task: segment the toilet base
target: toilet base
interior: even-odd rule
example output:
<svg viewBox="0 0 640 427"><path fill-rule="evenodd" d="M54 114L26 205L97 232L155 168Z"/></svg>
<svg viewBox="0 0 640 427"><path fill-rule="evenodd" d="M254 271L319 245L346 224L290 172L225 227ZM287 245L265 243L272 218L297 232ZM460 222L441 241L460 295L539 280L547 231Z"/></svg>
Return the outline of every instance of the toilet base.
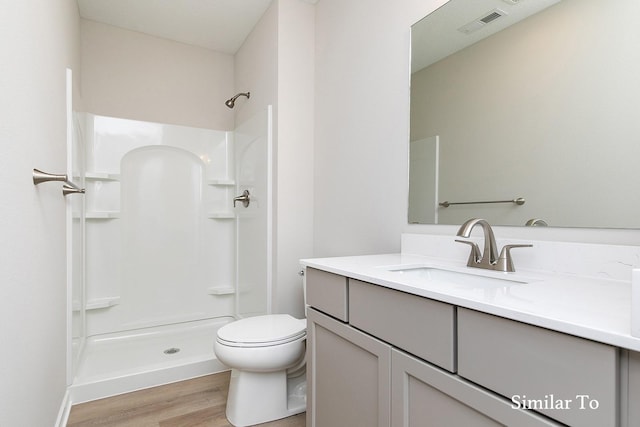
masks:
<svg viewBox="0 0 640 427"><path fill-rule="evenodd" d="M287 371L265 372L251 372L232 369L226 412L227 419L234 427L245 427L280 419L306 411L306 374L291 378L287 378Z"/></svg>

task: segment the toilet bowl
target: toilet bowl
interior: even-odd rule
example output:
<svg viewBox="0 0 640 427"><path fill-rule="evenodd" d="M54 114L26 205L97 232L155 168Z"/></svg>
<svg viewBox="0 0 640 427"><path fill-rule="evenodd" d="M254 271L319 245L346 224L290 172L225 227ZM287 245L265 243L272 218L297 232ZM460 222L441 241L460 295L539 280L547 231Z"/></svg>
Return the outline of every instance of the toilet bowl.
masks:
<svg viewBox="0 0 640 427"><path fill-rule="evenodd" d="M305 359L306 337L306 320L294 318L286 314L273 314L246 318L232 322L219 329L214 344L214 349L217 359L232 369L226 409L226 416L230 423L237 427L248 426L267 422L297 414L306 410L306 380Z"/></svg>

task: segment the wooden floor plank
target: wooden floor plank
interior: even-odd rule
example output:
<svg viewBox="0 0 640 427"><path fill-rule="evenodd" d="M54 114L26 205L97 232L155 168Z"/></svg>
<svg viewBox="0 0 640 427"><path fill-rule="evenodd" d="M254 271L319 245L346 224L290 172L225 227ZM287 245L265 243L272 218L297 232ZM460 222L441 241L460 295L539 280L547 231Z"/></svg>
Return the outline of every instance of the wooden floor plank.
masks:
<svg viewBox="0 0 640 427"><path fill-rule="evenodd" d="M258 425L261 427L306 427L306 413L302 413L294 416L289 417L284 419L262 424Z"/></svg>
<svg viewBox="0 0 640 427"><path fill-rule="evenodd" d="M225 372L121 395L73 406L66 427L231 427L225 416L225 410L230 373ZM299 415L259 425L263 427L305 427L305 415Z"/></svg>
<svg viewBox="0 0 640 427"><path fill-rule="evenodd" d="M177 401L178 405L182 403L179 399L183 396L201 393L210 396L213 404L222 404L226 403L229 377L229 372L218 374L152 388L73 406L68 426L83 425L78 423L90 420L94 420L92 425L113 425L108 423L134 416L149 410L153 411L158 409L167 402ZM102 424L98 424L96 420L100 420Z"/></svg>
<svg viewBox="0 0 640 427"><path fill-rule="evenodd" d="M226 419L224 407L210 407L202 410L193 412L176 417L165 420L159 423L159 427L209 427L213 426L218 427L224 427L231 426Z"/></svg>

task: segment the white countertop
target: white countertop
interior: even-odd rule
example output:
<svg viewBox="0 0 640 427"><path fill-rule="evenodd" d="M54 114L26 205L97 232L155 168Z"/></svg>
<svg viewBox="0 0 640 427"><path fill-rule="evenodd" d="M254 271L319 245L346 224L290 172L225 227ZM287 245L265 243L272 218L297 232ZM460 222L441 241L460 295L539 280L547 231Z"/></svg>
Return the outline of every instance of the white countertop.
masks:
<svg viewBox="0 0 640 427"><path fill-rule="evenodd" d="M640 338L631 336L631 283L627 281L525 270L519 270L515 273L502 273L466 267L466 259L459 261L407 254L387 254L363 256L305 259L300 261L303 265L405 292L511 319L635 351L640 351ZM405 268L413 266L425 266L470 273L504 279L521 280L528 283L504 282L505 286L478 287L448 283L441 281L426 281L388 270L396 267Z"/></svg>

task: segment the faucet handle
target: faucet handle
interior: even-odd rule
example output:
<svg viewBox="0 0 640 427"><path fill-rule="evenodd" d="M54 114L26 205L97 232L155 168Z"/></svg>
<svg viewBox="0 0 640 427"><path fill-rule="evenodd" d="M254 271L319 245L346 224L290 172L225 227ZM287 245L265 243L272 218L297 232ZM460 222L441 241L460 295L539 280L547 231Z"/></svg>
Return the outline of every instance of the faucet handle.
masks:
<svg viewBox="0 0 640 427"><path fill-rule="evenodd" d="M246 209L250 204L250 193L246 188L241 195L233 198L233 207L235 208L238 201L242 202L243 205Z"/></svg>
<svg viewBox="0 0 640 427"><path fill-rule="evenodd" d="M473 242L469 241L460 240L456 239L455 242L457 242L470 245L471 247L471 251L468 259L467 266L471 267L473 266L477 266L481 259L480 250L477 244Z"/></svg>
<svg viewBox="0 0 640 427"><path fill-rule="evenodd" d="M496 264L495 270L499 271L508 272L515 272L510 250L514 248L531 247L534 245L530 244L512 244L510 245L505 245L502 249L499 256L498 260Z"/></svg>

